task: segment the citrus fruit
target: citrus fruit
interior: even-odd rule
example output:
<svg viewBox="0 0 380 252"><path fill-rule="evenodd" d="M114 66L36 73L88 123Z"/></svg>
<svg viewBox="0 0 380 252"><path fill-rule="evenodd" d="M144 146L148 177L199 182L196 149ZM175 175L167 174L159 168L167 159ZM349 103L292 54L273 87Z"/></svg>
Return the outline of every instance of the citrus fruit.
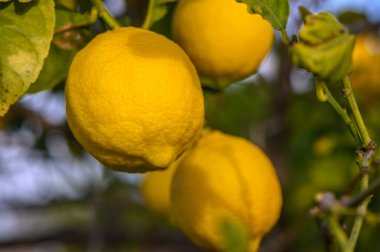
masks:
<svg viewBox="0 0 380 252"><path fill-rule="evenodd" d="M213 82L205 82L204 84L214 88L222 88L228 85L232 82L247 77L255 72L271 48L273 43L274 35L271 25L266 21L262 19L260 15L248 13L246 5L237 2L233 0L181 0L177 5L174 13L172 26L173 38L187 53L195 65L200 74L209 78Z"/></svg>
<svg viewBox="0 0 380 252"><path fill-rule="evenodd" d="M171 206L170 199L170 189L173 175L178 165L183 158L187 154L183 154L182 156L170 165L167 169L154 171L149 172L145 173L140 185L140 192L146 206L154 212L163 215L170 216L170 210Z"/></svg>
<svg viewBox="0 0 380 252"><path fill-rule="evenodd" d="M380 39L374 35L369 33L362 33L357 36L352 58L353 65L352 70L352 85L354 89L363 93L367 95L374 95L379 94L380 90L380 71L379 73L380 65Z"/></svg>
<svg viewBox="0 0 380 252"><path fill-rule="evenodd" d="M166 168L197 140L203 126L204 116L203 94L196 71L190 60L181 48L172 41L159 34L138 28L128 27L105 32L97 36L84 47L75 57L70 67L65 90L67 118L70 127L75 137L86 150L107 167L118 171L137 172Z"/></svg>
<svg viewBox="0 0 380 252"><path fill-rule="evenodd" d="M282 202L281 188L273 165L264 152L247 140L216 131L212 131L204 135L178 166L172 181L171 194L172 213L175 221L188 237L195 243L204 248L224 251L224 237L221 232L222 226L226 223L231 223L249 237L249 251L256 251L263 236L270 231L279 218Z"/></svg>

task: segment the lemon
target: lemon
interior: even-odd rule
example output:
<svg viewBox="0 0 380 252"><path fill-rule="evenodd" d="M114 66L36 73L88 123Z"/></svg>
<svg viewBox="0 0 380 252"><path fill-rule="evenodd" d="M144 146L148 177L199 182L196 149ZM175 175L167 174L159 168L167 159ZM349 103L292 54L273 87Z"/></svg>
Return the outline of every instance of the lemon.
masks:
<svg viewBox="0 0 380 252"><path fill-rule="evenodd" d="M372 34L366 33L362 33L357 36L355 45L352 57L352 85L354 89L359 91L367 95L374 95L379 94L380 90L380 71L379 73L380 65L380 38L379 38Z"/></svg>
<svg viewBox="0 0 380 252"><path fill-rule="evenodd" d="M145 173L140 185L140 192L146 206L154 212L161 215L170 216L171 203L170 202L170 191L172 179L173 175L176 170L178 165L183 158L187 154L183 154L182 156L170 165L167 169L163 170L159 170Z"/></svg>
<svg viewBox="0 0 380 252"><path fill-rule="evenodd" d="M105 32L97 36L78 53L71 64L65 89L67 120L74 135L79 142L86 150L107 167L118 171L137 172L166 168L197 140L203 126L204 118L203 94L196 71L190 60L181 48L172 41L156 33L138 28L128 27Z"/></svg>
<svg viewBox="0 0 380 252"><path fill-rule="evenodd" d="M234 226L240 226L249 237L249 251L256 251L262 238L276 223L280 214L282 202L281 188L274 168L271 162L262 150L245 139L225 134L218 131L212 131L205 134L178 166L172 181L171 194L172 213L175 221L188 237L196 244L207 249L224 250L224 237L221 231L221 226L225 223L234 223Z"/></svg>
<svg viewBox="0 0 380 252"><path fill-rule="evenodd" d="M206 82L202 84L215 88L222 88L228 85L232 82L247 77L255 72L271 48L273 43L274 35L271 25L257 14L249 14L245 4L238 3L233 0L181 0L177 5L174 13L172 26L173 38L187 53L195 65L200 74L212 80L210 83Z"/></svg>

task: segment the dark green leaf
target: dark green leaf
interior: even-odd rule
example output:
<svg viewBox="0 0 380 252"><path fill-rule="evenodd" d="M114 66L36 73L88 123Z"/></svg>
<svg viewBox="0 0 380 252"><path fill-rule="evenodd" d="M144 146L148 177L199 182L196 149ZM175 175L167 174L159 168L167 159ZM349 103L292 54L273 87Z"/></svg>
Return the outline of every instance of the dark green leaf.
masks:
<svg viewBox="0 0 380 252"><path fill-rule="evenodd" d="M280 30L285 30L288 20L290 12L289 0L236 0L237 2L241 2L247 4L249 12L254 13L260 14L263 18L270 22L275 29Z"/></svg>
<svg viewBox="0 0 380 252"><path fill-rule="evenodd" d="M43 0L35 1L21 4L17 2L5 3L0 4L0 33L2 37L2 44L0 48L0 116L4 115L12 104L16 102L26 91L32 82L36 80L42 68L44 60L48 53L53 34L55 19L54 4L54 0Z"/></svg>
<svg viewBox="0 0 380 252"><path fill-rule="evenodd" d="M342 80L351 70L351 55L353 50L355 39L349 32L332 14L324 12L316 14L309 14L304 17L305 23L299 33L300 41L294 44L291 48L291 57L294 64L299 67L303 68L316 75L320 78L329 82L336 82Z"/></svg>
<svg viewBox="0 0 380 252"><path fill-rule="evenodd" d="M168 10L168 4L176 2L178 0L150 0L148 8L148 14L147 12L148 18L145 22L148 26L147 28L151 27L152 25L160 20L167 14Z"/></svg>

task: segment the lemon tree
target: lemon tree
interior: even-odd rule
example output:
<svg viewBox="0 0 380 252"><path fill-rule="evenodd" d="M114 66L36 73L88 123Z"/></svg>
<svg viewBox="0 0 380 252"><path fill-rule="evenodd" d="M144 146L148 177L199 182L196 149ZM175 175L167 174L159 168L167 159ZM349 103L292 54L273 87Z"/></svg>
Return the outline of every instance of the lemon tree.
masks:
<svg viewBox="0 0 380 252"><path fill-rule="evenodd" d="M65 89L67 116L69 124L76 138L86 149L90 153L106 166L119 171L140 172L149 170L166 168L195 142L202 128L204 117L203 97L198 77L192 63L182 49L174 43L161 35L143 29L128 27L102 33L95 38L82 49L74 58L70 68Z"/></svg>
<svg viewBox="0 0 380 252"><path fill-rule="evenodd" d="M276 223L280 214L282 202L281 188L274 168L271 162L261 149L244 139L225 134L218 131L213 131L206 133L179 165L174 175L171 189L172 211L175 221L189 237L193 241L204 248L221 250L226 249L224 245L223 228L224 223L231 223L244 236L249 240L248 249L243 251L256 251L262 238Z"/></svg>
<svg viewBox="0 0 380 252"><path fill-rule="evenodd" d="M235 81L240 80L254 73L271 48L274 37L273 30L270 24L259 15L252 15L247 12L247 7L243 4L239 4L230 0L205 0L201 1L183 0L178 3L174 14L172 27L174 40L186 51L194 63L200 74L210 79L202 84L215 88L223 88Z"/></svg>
<svg viewBox="0 0 380 252"><path fill-rule="evenodd" d="M147 206L157 213L168 214L192 241L206 250L236 252L257 251L264 237L277 224L281 210L283 220L270 236L266 236L264 247L273 245L280 250L293 251L302 248L319 250L319 242L311 242L316 232L304 224L314 220L302 218L313 203L313 195L318 192L311 214L319 225L329 251L353 252L359 243L358 250L368 251L379 250L369 239L377 240L378 231L358 237L364 223L379 224L379 214L372 211L380 204L376 192L380 189L378 149L374 140L377 130L368 131L353 92L359 90L363 100L368 99L371 122L378 122L377 104L379 80L379 34L367 32L379 30L380 24L363 23L351 26L362 33L355 37L341 21L354 14L335 16L328 12L312 13L304 7L298 8L303 24L297 34L288 34L293 24L287 25L290 12L289 0L169 0L126 1L128 5L116 19L101 0L0 0L0 29L2 36L0 54L0 147L17 146L43 154L43 160L68 164L66 157L76 159L86 150L104 165L116 171L133 172L148 172L141 184L141 193ZM70 198L85 206L85 211L64 216L81 216L92 224L69 226L87 237L88 227L96 228L91 235L112 227L112 240L124 226L130 232L134 245L137 235L149 239L152 229L150 212L141 210L141 198L137 196L136 176L107 171L95 180L80 180L75 176L84 171L68 175L65 169L62 181L74 180L69 189L80 188L81 194L70 193ZM270 154L289 165L282 168L285 188L281 189L274 167L266 155L256 146L244 139L216 131L201 134L205 119L203 91L207 92L207 115L214 114L215 121L206 122L206 127L224 128L219 122L227 123L229 133L249 136L273 150ZM50 114L36 111L49 110L51 106L35 106L28 101L16 103L24 94L44 91L49 91L42 95L66 98L68 128L65 121L61 123L51 122ZM283 43L277 43L273 51L279 70L273 78L256 78L226 90L210 91L207 87L222 89L255 73L273 45L273 29L278 31ZM311 105L315 101L305 89L305 94L293 93L291 81L301 81L295 68L301 68L309 72L314 81L317 100L329 104L337 116ZM1 151L1 177L10 172L20 178L22 189L29 185L17 169L9 169L8 156ZM27 242L46 240L47 227L43 232L35 232ZM70 221L60 221L54 234L68 234L61 227L72 225ZM235 92L240 94L232 96L240 106L233 106L222 97ZM254 108L268 115L265 119L253 118L250 112ZM45 195L37 203L53 204L55 199ZM107 233L97 245L112 246ZM257 99L268 100L271 108L259 102L250 102ZM345 125L353 138L348 138L342 129ZM116 248L104 248L110 251L124 249L124 243ZM24 152L10 150L14 157ZM254 92L264 87L271 92ZM39 192L41 183L32 183ZM282 190L286 207L282 210ZM106 226L100 216L108 216ZM147 251L160 249L153 244ZM256 83L254 91L245 88ZM241 127L242 120L247 121L248 127ZM90 212L87 196L91 196L91 208ZM16 244L20 241L11 240L4 243ZM32 189L27 198L33 200ZM338 125L335 120L342 120L344 124ZM4 190L10 194L15 190ZM36 170L33 162L31 171Z"/></svg>

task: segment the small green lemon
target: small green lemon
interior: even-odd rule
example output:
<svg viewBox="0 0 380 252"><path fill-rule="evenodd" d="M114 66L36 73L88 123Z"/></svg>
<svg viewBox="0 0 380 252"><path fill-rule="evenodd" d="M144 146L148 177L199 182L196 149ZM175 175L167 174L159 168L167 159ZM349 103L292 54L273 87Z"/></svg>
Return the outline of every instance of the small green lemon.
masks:
<svg viewBox="0 0 380 252"><path fill-rule="evenodd" d="M74 136L85 149L107 167L118 171L137 172L166 168L185 151L190 148L197 139L203 127L204 115L203 94L195 68L188 57L178 45L163 36L153 32L137 28L129 27L105 32L97 36L80 51L75 57L70 68L65 89L67 119Z"/></svg>
<svg viewBox="0 0 380 252"><path fill-rule="evenodd" d="M225 249L225 244L222 227L226 223L231 223L248 236L249 242L248 251L256 251L262 238L275 224L279 218L282 204L281 188L273 165L266 155L256 146L244 139L221 133L216 130L205 134L178 166L173 178L171 190L171 199L172 213L176 223L192 241L202 247L219 251Z"/></svg>
<svg viewBox="0 0 380 252"><path fill-rule="evenodd" d="M262 19L260 15L248 13L247 8L245 4L238 3L234 0L181 0L177 5L174 14L172 27L174 40L187 52L200 74L212 80L212 82L205 82L204 84L214 88L222 88L234 81L240 80L254 73L270 50L274 39L274 33L270 23Z"/></svg>

